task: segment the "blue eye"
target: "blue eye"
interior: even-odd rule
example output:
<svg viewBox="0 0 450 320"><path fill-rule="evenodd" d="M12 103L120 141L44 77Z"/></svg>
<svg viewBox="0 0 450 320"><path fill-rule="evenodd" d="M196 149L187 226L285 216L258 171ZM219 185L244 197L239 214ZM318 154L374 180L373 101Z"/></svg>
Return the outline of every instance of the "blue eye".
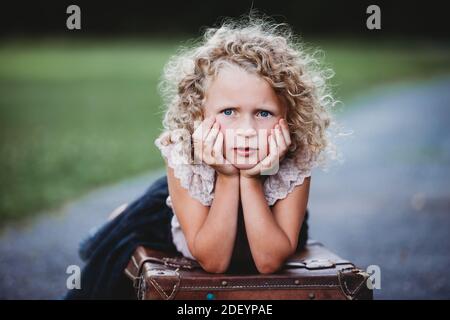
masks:
<svg viewBox="0 0 450 320"><path fill-rule="evenodd" d="M259 113L261 117L268 117L272 114L268 111L263 111L265 110L259 112Z"/></svg>
<svg viewBox="0 0 450 320"><path fill-rule="evenodd" d="M231 115L233 110L229 109L226 109L222 111L224 115L229 116Z"/></svg>

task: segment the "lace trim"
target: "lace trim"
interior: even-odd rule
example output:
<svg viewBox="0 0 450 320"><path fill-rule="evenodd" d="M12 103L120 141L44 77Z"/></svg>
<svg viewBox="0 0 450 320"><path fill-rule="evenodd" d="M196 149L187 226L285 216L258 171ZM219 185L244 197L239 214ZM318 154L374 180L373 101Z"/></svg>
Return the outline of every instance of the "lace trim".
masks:
<svg viewBox="0 0 450 320"><path fill-rule="evenodd" d="M155 144L160 150L162 154L166 159L168 164L174 171L174 176L179 179L182 187L188 190L189 194L206 206L211 206L214 196L215 174L215 170L206 164L189 164L190 156L185 153L183 149L183 145L180 138L177 139L177 133L172 133L168 141L167 135L163 135L159 138L155 140Z"/></svg>
<svg viewBox="0 0 450 320"><path fill-rule="evenodd" d="M286 198L288 194L292 192L296 186L303 184L305 178L311 176L311 172L312 166L310 168L301 170L298 165L297 159L293 158L291 159L284 159L280 164L277 174L268 176L264 183L264 191L265 197L269 206L274 205L276 201L282 199Z"/></svg>

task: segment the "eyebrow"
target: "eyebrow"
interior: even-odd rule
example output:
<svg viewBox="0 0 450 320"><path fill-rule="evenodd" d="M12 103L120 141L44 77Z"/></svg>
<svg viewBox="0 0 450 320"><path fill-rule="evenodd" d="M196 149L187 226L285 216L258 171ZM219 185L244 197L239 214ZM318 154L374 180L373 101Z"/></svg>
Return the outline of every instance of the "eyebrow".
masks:
<svg viewBox="0 0 450 320"><path fill-rule="evenodd" d="M216 106L217 111L218 110L222 110L230 108L238 109L242 109L241 108L239 105L235 105L229 104L231 105L226 104L228 105L222 105ZM264 105L257 108L255 109L260 110L265 110L270 111L276 113L278 108L271 106Z"/></svg>

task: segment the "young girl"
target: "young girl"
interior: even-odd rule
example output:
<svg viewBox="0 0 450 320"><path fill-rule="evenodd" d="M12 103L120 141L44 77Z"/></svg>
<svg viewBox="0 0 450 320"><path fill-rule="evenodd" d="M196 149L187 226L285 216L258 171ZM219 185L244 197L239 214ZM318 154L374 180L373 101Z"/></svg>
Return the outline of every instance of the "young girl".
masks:
<svg viewBox="0 0 450 320"><path fill-rule="evenodd" d="M220 27L207 29L201 42L194 46L180 51L166 66L160 88L165 101L166 110L163 122L165 130L155 142L166 163L167 175L154 182L143 196L134 201L83 244L80 253L87 262L81 277L82 288L68 293L67 298L122 298L132 296L131 284L122 272L137 245L145 245L170 252L176 252L199 262L205 271L213 273L235 272L266 273L276 272L290 255L303 248L307 240L307 207L311 178L311 170L324 162L326 151L332 146L326 132L331 120L328 108L334 103L326 84L328 70L321 70L317 61L305 52L286 27L274 24L263 18L250 17L246 20L226 21Z"/></svg>

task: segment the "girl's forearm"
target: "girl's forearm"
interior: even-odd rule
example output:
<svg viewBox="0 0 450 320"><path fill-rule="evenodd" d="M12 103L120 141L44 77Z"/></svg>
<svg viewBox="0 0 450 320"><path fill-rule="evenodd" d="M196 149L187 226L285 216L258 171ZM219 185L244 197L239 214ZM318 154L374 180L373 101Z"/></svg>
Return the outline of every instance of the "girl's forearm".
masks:
<svg viewBox="0 0 450 320"><path fill-rule="evenodd" d="M225 176L218 173L216 181L214 193L214 198L207 217L205 221L195 237L194 244L195 255L200 262L201 260L210 272L225 272L230 262L235 241L237 228L237 224L239 201L239 176Z"/></svg>
<svg viewBox="0 0 450 320"><path fill-rule="evenodd" d="M292 246L288 237L278 224L275 219L272 212L265 199L262 181L258 178L249 178L241 176L240 181L240 195L242 204L247 236L254 261L260 273L271 273L276 271L284 260L292 253Z"/></svg>

